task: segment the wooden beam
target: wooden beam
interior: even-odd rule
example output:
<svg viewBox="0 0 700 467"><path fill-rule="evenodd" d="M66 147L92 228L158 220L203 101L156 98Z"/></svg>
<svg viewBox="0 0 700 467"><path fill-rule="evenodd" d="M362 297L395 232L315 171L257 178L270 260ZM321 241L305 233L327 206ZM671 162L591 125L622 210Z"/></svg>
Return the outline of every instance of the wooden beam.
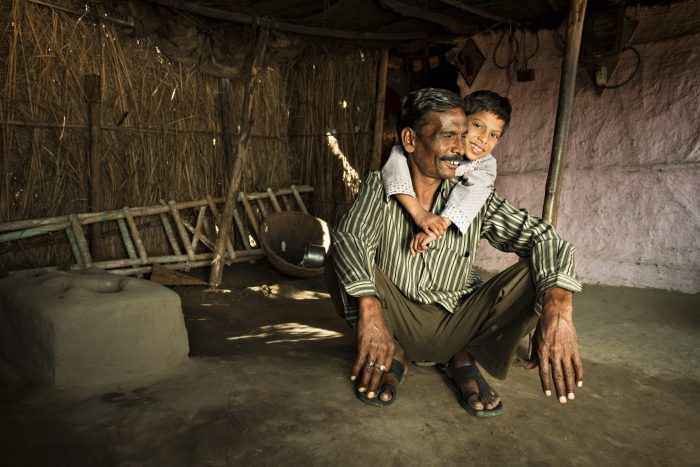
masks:
<svg viewBox="0 0 700 467"><path fill-rule="evenodd" d="M447 29L451 32L457 34L472 35L479 31L478 27L461 23L448 16L408 4L398 0L379 0L380 5L404 16L410 17L430 22L435 23Z"/></svg>
<svg viewBox="0 0 700 467"><path fill-rule="evenodd" d="M458 8L473 15L499 23L507 23L517 26L521 23L512 19L491 13L482 9L467 4L461 0L441 0L442 3Z"/></svg>
<svg viewBox="0 0 700 467"><path fill-rule="evenodd" d="M222 215L220 229L217 237L210 275L209 282L210 287L218 288L222 281L224 261L224 252L233 218L233 214L237 201L244 165L248 163L248 142L252 125L252 114L258 71L262 66L266 52L269 33L268 28L262 28L259 35L253 62L251 66L250 75L246 88L242 110L241 123L241 132L234 153L235 161L229 185Z"/></svg>
<svg viewBox="0 0 700 467"><path fill-rule="evenodd" d="M380 60L378 65L377 80L374 130L373 143L373 147L370 165L370 170L376 170L380 169L382 151L382 147L384 132L384 116L385 102L388 68L388 49L384 48L381 52Z"/></svg>
<svg viewBox="0 0 700 467"><path fill-rule="evenodd" d="M429 36L425 33L416 32L406 33L388 33L366 32L346 31L300 25L278 21L268 18L262 18L240 13L193 4L182 0L148 0L149 2L203 16L231 22L256 25L261 27L300 34L344 39L359 40L394 41L406 41L424 39Z"/></svg>
<svg viewBox="0 0 700 467"><path fill-rule="evenodd" d="M101 179L101 157L100 150L101 128L101 76L96 74L88 74L84 76L85 96L88 103L89 136L88 143L88 160L89 188L88 211L100 211L102 207L101 190L102 186ZM101 223L96 223L90 226L90 244L93 257L100 259L104 249L102 238Z"/></svg>

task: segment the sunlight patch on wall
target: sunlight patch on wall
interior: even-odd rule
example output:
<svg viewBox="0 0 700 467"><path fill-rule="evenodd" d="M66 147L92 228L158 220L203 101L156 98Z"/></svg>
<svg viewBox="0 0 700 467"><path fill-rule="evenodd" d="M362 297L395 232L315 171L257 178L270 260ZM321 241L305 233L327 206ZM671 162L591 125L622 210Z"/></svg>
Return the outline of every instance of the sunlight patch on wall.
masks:
<svg viewBox="0 0 700 467"><path fill-rule="evenodd" d="M342 178L343 182L349 191L354 195L358 193L360 185L360 178L357 172L350 164L347 158L340 149L338 139L329 132L326 133L328 142L328 146L331 151L341 162L343 166L343 174Z"/></svg>

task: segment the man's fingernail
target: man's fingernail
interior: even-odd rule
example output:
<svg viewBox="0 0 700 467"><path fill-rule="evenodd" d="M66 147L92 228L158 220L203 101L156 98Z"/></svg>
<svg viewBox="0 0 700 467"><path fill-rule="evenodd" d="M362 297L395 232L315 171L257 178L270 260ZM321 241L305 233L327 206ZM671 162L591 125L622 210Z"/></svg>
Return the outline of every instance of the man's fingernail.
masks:
<svg viewBox="0 0 700 467"><path fill-rule="evenodd" d="M358 390L358 392L365 392L366 388L364 387L359 387Z"/></svg>
<svg viewBox="0 0 700 467"><path fill-rule="evenodd" d="M582 381L578 381L577 384L578 387L582 387L583 386L583 382Z"/></svg>
<svg viewBox="0 0 700 467"><path fill-rule="evenodd" d="M569 392L571 393L567 393L569 394L567 395L569 400L573 400L575 398L575 394L573 392Z"/></svg>
<svg viewBox="0 0 700 467"><path fill-rule="evenodd" d="M550 397L552 393L551 394L551 390L546 390L545 393L546 396L549 397Z"/></svg>
<svg viewBox="0 0 700 467"><path fill-rule="evenodd" d="M566 403L567 401L566 397L564 396L560 396L559 398L559 402L562 403Z"/></svg>
<svg viewBox="0 0 700 467"><path fill-rule="evenodd" d="M374 397L374 392L369 392L367 395L367 397L371 399L372 398Z"/></svg>
<svg viewBox="0 0 700 467"><path fill-rule="evenodd" d="M356 376L351 375L350 377L351 381L354 381L356 378Z"/></svg>

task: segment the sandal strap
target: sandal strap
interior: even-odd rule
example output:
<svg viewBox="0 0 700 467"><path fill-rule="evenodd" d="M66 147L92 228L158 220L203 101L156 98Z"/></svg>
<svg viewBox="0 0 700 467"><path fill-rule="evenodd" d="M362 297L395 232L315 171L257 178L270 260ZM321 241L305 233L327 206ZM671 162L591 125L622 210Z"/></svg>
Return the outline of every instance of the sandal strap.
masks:
<svg viewBox="0 0 700 467"><path fill-rule="evenodd" d="M392 359L392 363L391 368L387 372L394 374L397 378L399 384L402 383L405 375L406 369L403 363L396 359Z"/></svg>
<svg viewBox="0 0 700 467"><path fill-rule="evenodd" d="M459 367L455 369L452 378L457 387L460 388L470 380L475 380L479 389L479 393L472 391L466 391L470 397L473 394L486 395L490 393L491 388L487 381L486 381L478 368L475 364L467 364Z"/></svg>

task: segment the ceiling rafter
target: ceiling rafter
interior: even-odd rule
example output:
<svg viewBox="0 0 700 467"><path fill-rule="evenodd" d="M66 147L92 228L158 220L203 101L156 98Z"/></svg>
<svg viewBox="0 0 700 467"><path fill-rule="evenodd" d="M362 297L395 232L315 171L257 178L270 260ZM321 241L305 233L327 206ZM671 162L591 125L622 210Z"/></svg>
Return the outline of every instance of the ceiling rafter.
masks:
<svg viewBox="0 0 700 467"><path fill-rule="evenodd" d="M509 23L516 26L521 24L520 22L503 16L497 15L473 6L467 4L461 0L439 0L444 4L452 6L479 17L493 21L497 23Z"/></svg>
<svg viewBox="0 0 700 467"><path fill-rule="evenodd" d="M340 30L294 24L275 20L267 17L260 17L198 5L182 0L147 0L151 3L157 4L178 10L220 20L246 24L252 24L282 31L308 35L343 39L389 41L400 41L424 39L429 35L422 32L400 33L383 33Z"/></svg>
<svg viewBox="0 0 700 467"><path fill-rule="evenodd" d="M456 34L472 35L478 32L478 27L464 24L456 21L451 17L408 4L398 0L379 0L379 4L396 12L403 16L410 17L438 24L443 27Z"/></svg>

